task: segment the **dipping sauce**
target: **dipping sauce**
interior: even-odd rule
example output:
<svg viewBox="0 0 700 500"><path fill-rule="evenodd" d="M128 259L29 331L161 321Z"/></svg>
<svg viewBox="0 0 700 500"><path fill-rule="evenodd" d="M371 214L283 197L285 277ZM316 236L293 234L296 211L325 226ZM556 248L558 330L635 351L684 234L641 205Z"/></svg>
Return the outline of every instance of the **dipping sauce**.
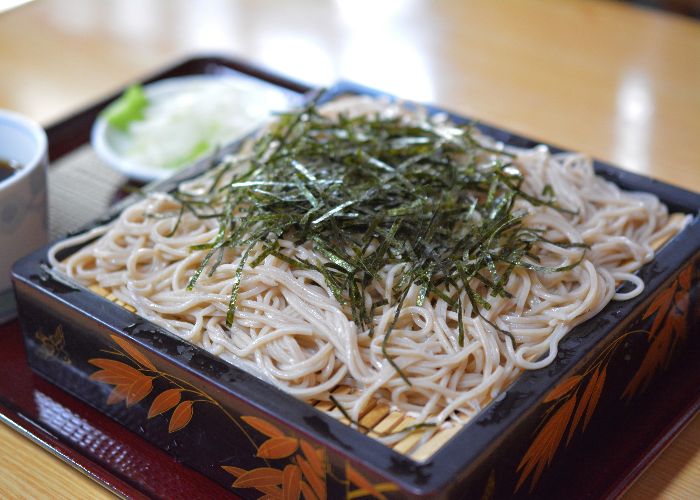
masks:
<svg viewBox="0 0 700 500"><path fill-rule="evenodd" d="M21 164L15 161L11 160L1 159L0 157L0 182L10 177L14 174L21 168Z"/></svg>

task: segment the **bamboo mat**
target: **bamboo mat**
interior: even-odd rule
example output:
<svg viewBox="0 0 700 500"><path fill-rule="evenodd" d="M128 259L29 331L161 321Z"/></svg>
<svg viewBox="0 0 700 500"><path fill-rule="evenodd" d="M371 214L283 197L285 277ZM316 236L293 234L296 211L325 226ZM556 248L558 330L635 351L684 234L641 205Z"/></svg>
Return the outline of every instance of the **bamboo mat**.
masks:
<svg viewBox="0 0 700 500"><path fill-rule="evenodd" d="M120 188L128 181L126 177L104 165L94 152L88 143L53 162L48 172L48 186L49 230L50 240L53 241L69 233L77 230L104 214L117 198Z"/></svg>

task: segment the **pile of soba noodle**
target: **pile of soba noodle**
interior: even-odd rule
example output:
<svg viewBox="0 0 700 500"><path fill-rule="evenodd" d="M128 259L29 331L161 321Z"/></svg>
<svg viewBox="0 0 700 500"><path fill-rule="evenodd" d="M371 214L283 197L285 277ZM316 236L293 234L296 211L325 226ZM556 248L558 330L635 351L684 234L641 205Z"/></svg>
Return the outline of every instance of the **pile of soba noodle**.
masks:
<svg viewBox="0 0 700 500"><path fill-rule="evenodd" d="M243 250L229 247L213 276L204 271L191 292L185 288L207 251L192 251L189 247L213 241L219 228L216 219L201 219L186 211L172 236L181 204L166 193L154 193L123 211L120 217L108 225L54 246L51 265L84 285L98 284L137 309L141 316L302 399L323 401L339 385L354 389L336 397L352 418L357 419L370 400L379 400L420 420L443 425L466 421L503 390L521 371L544 367L554 359L560 339L576 325L594 316L611 300L625 300L640 293L644 285L634 272L655 255L649 243L676 233L685 222L672 223L665 208L654 195L625 192L594 174L591 159L579 154L551 154L544 146L528 150L507 149L517 155L514 164L525 177L522 191L538 197L548 185L555 190L558 205L576 215L544 206L534 206L520 197L515 208L529 212L523 224L544 230L548 240L587 244L590 248L564 247L544 242L537 246L542 265L563 266L583 260L571 270L546 273L515 267L505 288L513 297L492 296L476 279L470 286L492 305L478 316L463 291L464 345L458 343L458 312L437 296L429 296L421 306L417 305L418 286L412 286L386 348L412 385L407 384L385 358L380 347L396 310L391 293L405 265L385 265L380 278L367 287L368 300L385 299L389 303L374 310L374 336L353 323L348 305L340 305L318 271L296 268L270 254L255 268L245 265L232 328L226 327L226 316L235 272ZM322 108L325 114L379 112L390 115L400 113L409 121L419 112L365 98L350 98ZM281 238L282 253L304 260L325 262L324 256L314 254L311 243L299 247ZM195 192L209 189L215 176L207 174L180 186L180 191ZM56 252L100 236L59 263ZM486 319L512 335L516 344L493 328ZM631 283L631 292L619 293L615 289L623 282ZM488 137L478 140L499 147ZM248 263L262 250L254 248Z"/></svg>

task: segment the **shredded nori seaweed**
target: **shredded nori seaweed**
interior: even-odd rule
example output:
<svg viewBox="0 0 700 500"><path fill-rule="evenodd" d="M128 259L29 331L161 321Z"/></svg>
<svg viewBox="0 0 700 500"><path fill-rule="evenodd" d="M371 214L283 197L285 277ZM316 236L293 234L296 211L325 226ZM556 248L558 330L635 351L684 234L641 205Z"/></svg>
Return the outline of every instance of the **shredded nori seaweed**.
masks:
<svg viewBox="0 0 700 500"><path fill-rule="evenodd" d="M523 177L510 154L479 144L472 126L439 125L427 117L418 121L375 114L352 117L342 113L332 118L320 114L316 99L300 110L282 114L270 131L255 142L252 155L244 161L224 162L217 174L217 182L227 169L234 169L233 179L224 186L215 185L205 196L178 195L184 209L200 217L217 217L221 227L214 241L196 248L209 250L188 284L192 288L215 254L219 253L209 272L210 276L220 263L224 248L242 247L246 249L236 271L226 323L232 326L243 267L252 248L259 243L264 251L249 265L258 266L267 255L273 255L298 268L318 270L337 300L350 307L356 325L374 335L373 311L384 303L375 302L368 308L365 301L365 289L387 264L404 264L404 272L392 291L395 316L382 341L383 354L409 386L410 382L385 349L412 284L418 287L418 304L437 296L458 310L459 346L464 344L464 331L461 292L465 292L475 312L515 344L513 336L484 317L482 311L490 307L476 286L485 287L490 295L511 297L504 287L516 266L548 272L568 270L577 264L554 268L538 265L532 247L542 242L557 244L543 238L542 231L522 224L526 213L514 210L514 202L520 197L535 205L546 205L559 210L553 189L548 185L540 199L522 192ZM310 242L326 262L308 262L282 254L277 240L284 237L300 245Z"/></svg>

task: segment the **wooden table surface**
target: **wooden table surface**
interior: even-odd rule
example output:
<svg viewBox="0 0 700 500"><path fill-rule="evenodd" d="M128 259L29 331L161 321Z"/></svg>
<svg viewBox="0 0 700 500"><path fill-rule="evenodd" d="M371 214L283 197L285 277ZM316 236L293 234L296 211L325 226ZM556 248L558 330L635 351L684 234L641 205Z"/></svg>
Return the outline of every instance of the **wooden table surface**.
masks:
<svg viewBox="0 0 700 500"><path fill-rule="evenodd" d="M585 152L628 169L700 192L700 21L616 2L521 0L482 1L370 0L302 0L283 2L271 0L210 1L160 0L37 0L0 14L0 107L19 111L47 125L137 79L178 60L208 52L235 55L313 84L328 84L339 78L351 79L414 100L429 102L547 142ZM108 493L31 442L0 425L0 496L90 497ZM626 494L630 498L686 498L700 493L700 418L695 419Z"/></svg>

